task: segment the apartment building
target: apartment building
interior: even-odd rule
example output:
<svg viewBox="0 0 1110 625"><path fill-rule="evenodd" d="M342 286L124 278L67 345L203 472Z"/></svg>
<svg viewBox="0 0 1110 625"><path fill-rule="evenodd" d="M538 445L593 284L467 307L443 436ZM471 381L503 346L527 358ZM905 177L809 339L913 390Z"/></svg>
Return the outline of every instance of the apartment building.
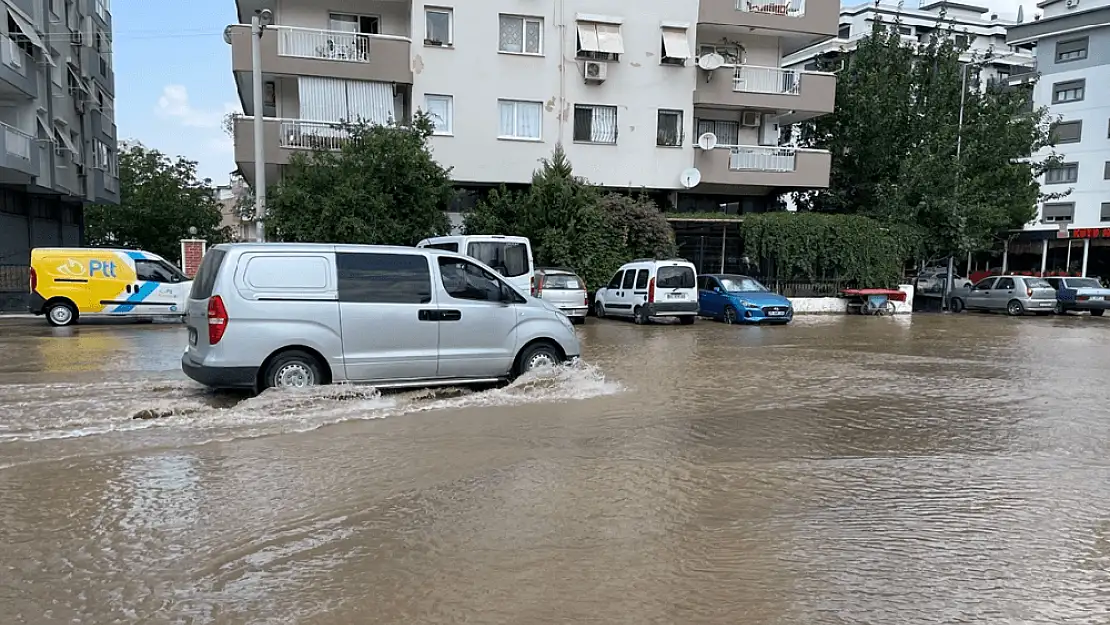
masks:
<svg viewBox="0 0 1110 625"><path fill-rule="evenodd" d="M114 113L115 90L111 48L112 18L108 0L1 0L6 19L0 21L0 169L0 266L9 266L8 273L26 272L31 247L58 245L78 245L83 243L83 207L90 203L119 203L119 194Z"/></svg>
<svg viewBox="0 0 1110 625"><path fill-rule="evenodd" d="M257 241L257 222L252 219L244 218L240 211L243 201L249 197L249 189L245 181L240 176L233 176L228 185L219 185L213 189L213 197L219 205L222 218L220 228L228 228L234 241Z"/></svg>
<svg viewBox="0 0 1110 625"><path fill-rule="evenodd" d="M987 7L968 3L939 0L922 4L917 8L907 8L894 5L867 3L841 9L838 30L836 37L805 48L787 56L783 61L784 66L793 69L817 69L819 59L828 59L851 53L863 38L871 34L875 20L880 20L890 29L897 29L900 36L907 44L927 44L941 30L953 29L955 45L967 48L960 54L963 62L981 64L978 74L983 85L998 82L1005 83L1011 76L1029 73L1035 68L1035 58L1031 44L1010 45L1007 41L1007 28L1017 24L1014 20L1001 18Z"/></svg>
<svg viewBox="0 0 1110 625"><path fill-rule="evenodd" d="M341 140L333 125L338 119L359 116L373 121L406 120L418 109L432 113L438 124L431 142L437 160L451 168L458 187L475 191L502 183L527 184L538 165L561 142L579 175L605 187L647 189L669 197L679 211L720 211L723 204L745 212L763 210L779 192L827 186L831 159L827 152L778 147L778 126L832 112L836 82L834 74L782 68L783 57L837 34L837 0L606 0L490 0L479 2L400 0L237 0L239 24L228 27L234 75L246 116L235 123L235 156L242 173L254 183L253 115L263 114L267 181L276 180L292 154L314 141ZM273 12L273 22L261 40L264 103L252 102L250 18L265 7Z"/></svg>
<svg viewBox="0 0 1110 625"><path fill-rule="evenodd" d="M1058 120L1055 151L1062 159L1061 165L1047 172L1041 181L1043 192L1065 192L1066 196L1039 203L1037 217L1011 245L1008 254L1011 267L1021 262L1050 271L1067 269L1076 272L1110 278L1110 0L1044 0L1037 5L1044 13L1035 19L1009 27L1007 34L1008 44L1018 46L1035 46L1037 71L1033 88L1034 105L1048 107L1050 114Z"/></svg>

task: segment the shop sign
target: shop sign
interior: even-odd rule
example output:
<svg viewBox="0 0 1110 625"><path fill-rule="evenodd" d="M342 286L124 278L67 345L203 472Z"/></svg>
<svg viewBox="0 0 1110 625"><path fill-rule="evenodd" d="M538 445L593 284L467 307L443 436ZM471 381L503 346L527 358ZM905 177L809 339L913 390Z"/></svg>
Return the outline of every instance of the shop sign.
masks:
<svg viewBox="0 0 1110 625"><path fill-rule="evenodd" d="M1072 238L1085 239L1098 239L1105 238L1110 239L1110 228L1077 228L1070 231Z"/></svg>

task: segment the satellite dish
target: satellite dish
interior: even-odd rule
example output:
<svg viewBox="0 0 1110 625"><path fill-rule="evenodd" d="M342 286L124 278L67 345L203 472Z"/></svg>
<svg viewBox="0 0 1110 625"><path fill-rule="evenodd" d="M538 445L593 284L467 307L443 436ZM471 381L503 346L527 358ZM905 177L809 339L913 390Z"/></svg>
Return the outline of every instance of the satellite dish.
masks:
<svg viewBox="0 0 1110 625"><path fill-rule="evenodd" d="M699 136L697 143L698 147L704 150L711 150L715 148L718 142L715 134L711 132L707 132Z"/></svg>
<svg viewBox="0 0 1110 625"><path fill-rule="evenodd" d="M688 189L696 186L700 183L701 177L700 171L695 168L690 168L683 171L680 177L680 182L682 186Z"/></svg>
<svg viewBox="0 0 1110 625"><path fill-rule="evenodd" d="M701 56L697 60L697 66L703 70L710 71L718 69L724 64L724 57L717 53L710 53Z"/></svg>

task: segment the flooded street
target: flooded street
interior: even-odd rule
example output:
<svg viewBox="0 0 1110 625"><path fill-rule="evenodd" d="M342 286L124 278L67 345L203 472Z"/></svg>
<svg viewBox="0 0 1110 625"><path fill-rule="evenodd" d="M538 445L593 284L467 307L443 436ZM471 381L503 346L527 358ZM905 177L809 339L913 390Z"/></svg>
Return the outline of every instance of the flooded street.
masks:
<svg viewBox="0 0 1110 625"><path fill-rule="evenodd" d="M334 387L310 393L268 393L256 398L211 393L186 380L177 367L186 334L183 325L127 325L51 330L42 323L0 325L0 612L3 624L150 624L591 623L607 624L1106 623L1110 616L1110 349L1110 323L1101 319L918 315L912 318L801 317L788 327L740 328L706 321L687 327L591 321L579 329L587 364L489 391L412 392L380 396L369 389Z"/></svg>

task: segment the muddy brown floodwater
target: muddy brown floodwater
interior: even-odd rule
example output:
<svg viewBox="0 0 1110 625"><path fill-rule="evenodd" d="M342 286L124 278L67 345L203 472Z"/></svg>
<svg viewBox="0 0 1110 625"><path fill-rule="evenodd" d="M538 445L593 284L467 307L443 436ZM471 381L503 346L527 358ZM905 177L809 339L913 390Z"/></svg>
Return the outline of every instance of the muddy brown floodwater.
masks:
<svg viewBox="0 0 1110 625"><path fill-rule="evenodd" d="M1110 616L1110 322L1086 317L1030 319L921 315L911 318L800 318L791 327L649 326L593 321L581 330L588 364L485 392L440 391L379 396L369 389L331 388L307 394L275 393L249 399L207 392L182 379L175 366L185 337L180 326L89 327L57 332L36 326L0 328L0 623L11 624L304 624L448 623L761 624L1106 623Z"/></svg>

